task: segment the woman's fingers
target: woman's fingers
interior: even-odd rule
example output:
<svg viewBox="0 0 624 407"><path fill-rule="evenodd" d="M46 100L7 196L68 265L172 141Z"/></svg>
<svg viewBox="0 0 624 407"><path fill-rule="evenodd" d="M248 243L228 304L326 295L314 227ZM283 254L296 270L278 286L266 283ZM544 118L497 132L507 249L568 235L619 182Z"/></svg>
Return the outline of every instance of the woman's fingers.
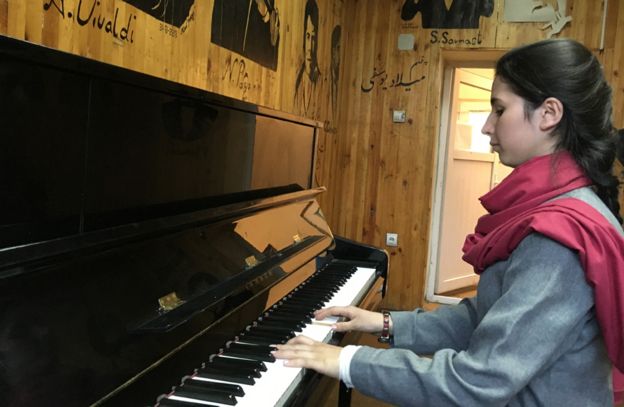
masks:
<svg viewBox="0 0 624 407"><path fill-rule="evenodd" d="M332 324L332 329L337 332L348 332L352 330L355 330L353 321L346 321L342 322L336 322L333 326Z"/></svg>
<svg viewBox="0 0 624 407"><path fill-rule="evenodd" d="M322 320L328 317L334 316L341 317L352 318L353 313L351 309L349 309L354 307L333 306L333 307L324 308L316 311L314 314L316 319Z"/></svg>
<svg viewBox="0 0 624 407"><path fill-rule="evenodd" d="M332 330L339 332L345 332L349 331L353 329L357 329L357 322L353 322L358 309L356 307L348 306L347 307L341 306L334 306L332 307L326 308L316 311L314 315L317 320L323 320L329 317L339 317L348 319L345 321L337 322L332 325Z"/></svg>
<svg viewBox="0 0 624 407"><path fill-rule="evenodd" d="M312 345L318 342L304 335L298 335L291 339L285 344L288 345L295 345L297 344ZM279 346L283 346L281 345L277 345L279 349Z"/></svg>
<svg viewBox="0 0 624 407"><path fill-rule="evenodd" d="M353 331L372 332L380 332L383 324L383 317L381 313L368 311L352 306L341 307L339 306L335 306L315 311L315 318L318 320L322 320L330 316L346 318L348 320L337 322L331 328L339 332Z"/></svg>
<svg viewBox="0 0 624 407"><path fill-rule="evenodd" d="M276 358L283 359L286 366L295 367L309 368L333 377L338 377L339 367L339 357L341 348L315 341L307 337L301 335L292 339L285 344L281 345L276 345L276 350L272 352Z"/></svg>

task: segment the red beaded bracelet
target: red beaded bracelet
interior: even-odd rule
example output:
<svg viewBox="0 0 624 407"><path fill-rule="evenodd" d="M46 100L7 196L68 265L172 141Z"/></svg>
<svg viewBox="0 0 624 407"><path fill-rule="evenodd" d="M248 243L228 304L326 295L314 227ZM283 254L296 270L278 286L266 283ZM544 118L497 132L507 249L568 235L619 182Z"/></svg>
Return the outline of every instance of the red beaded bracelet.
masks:
<svg viewBox="0 0 624 407"><path fill-rule="evenodd" d="M389 322L390 324L390 313L386 310L382 311L383 319L383 324L381 334L378 340L379 342L384 343L389 343L391 340Z"/></svg>

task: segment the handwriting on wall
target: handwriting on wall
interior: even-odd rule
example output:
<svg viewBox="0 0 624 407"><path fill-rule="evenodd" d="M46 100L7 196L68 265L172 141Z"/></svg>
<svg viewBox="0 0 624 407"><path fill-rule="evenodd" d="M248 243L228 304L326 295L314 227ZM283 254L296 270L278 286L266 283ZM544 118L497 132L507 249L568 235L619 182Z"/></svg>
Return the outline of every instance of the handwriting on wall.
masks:
<svg viewBox="0 0 624 407"><path fill-rule="evenodd" d="M116 7L114 13L110 15L105 14L101 7L101 2L97 0L79 0L76 8L72 9L66 8L65 0L49 0L43 4L44 11L57 11L63 19L67 18L82 27L90 26L95 29L101 30L118 40L130 43L134 43L134 25L137 16L132 13L122 20L119 7Z"/></svg>
<svg viewBox="0 0 624 407"><path fill-rule="evenodd" d="M260 85L252 84L249 77L245 60L242 58L236 58L232 59L231 56L226 59L226 64L223 75L221 79L229 81L229 84L241 90L242 92L241 96L243 100L246 100L248 90L253 89L261 89Z"/></svg>
<svg viewBox="0 0 624 407"><path fill-rule="evenodd" d="M385 69L377 70L374 66L373 71L368 80L363 80L361 87L362 92L368 93L376 86L381 89L386 90L390 88L402 87L406 91L411 91L412 86L422 81L427 77L423 74L419 74L416 72L418 67L428 65L428 62L421 55L421 59L413 63L406 74L402 72L396 73L396 75L390 75Z"/></svg>
<svg viewBox="0 0 624 407"><path fill-rule="evenodd" d="M159 31L173 38L177 38L179 32L185 33L188 28L190 23L195 20L195 12L191 10L190 14L187 16L185 21L179 27L168 24L169 23L161 22L159 25Z"/></svg>
<svg viewBox="0 0 624 407"><path fill-rule="evenodd" d="M435 44L435 43L446 44L453 45L451 44L462 45L478 45L482 43L481 33L479 31L476 36L470 37L462 37L452 36L448 31L444 31L440 32L437 30L432 30L430 34L430 43Z"/></svg>

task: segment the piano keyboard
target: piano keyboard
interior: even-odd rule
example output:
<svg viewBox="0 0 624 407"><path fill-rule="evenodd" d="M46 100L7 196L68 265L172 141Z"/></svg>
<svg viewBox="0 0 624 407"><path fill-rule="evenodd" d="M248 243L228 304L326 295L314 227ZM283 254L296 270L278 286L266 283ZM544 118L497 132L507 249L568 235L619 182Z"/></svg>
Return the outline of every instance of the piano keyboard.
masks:
<svg viewBox="0 0 624 407"><path fill-rule="evenodd" d="M282 361L276 361L270 352L270 344L284 343L295 335L305 335L317 341L328 342L333 335L330 326L338 318L328 318L317 322L312 315L313 310L331 306L359 304L375 280L375 269L349 266L345 263L331 263L324 269L318 271L268 310L234 340L227 343L218 355L212 355L209 361L183 379L170 393L160 396L155 407L251 406L255 407L284 405L303 377L304 369L283 366Z"/></svg>

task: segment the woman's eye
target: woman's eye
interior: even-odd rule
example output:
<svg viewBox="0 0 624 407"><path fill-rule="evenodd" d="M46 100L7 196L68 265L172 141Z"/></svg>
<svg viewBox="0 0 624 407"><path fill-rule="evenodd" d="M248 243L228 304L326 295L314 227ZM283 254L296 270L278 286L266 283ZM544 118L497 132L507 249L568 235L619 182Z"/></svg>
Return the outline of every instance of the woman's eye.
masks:
<svg viewBox="0 0 624 407"><path fill-rule="evenodd" d="M495 113L497 116L501 116L503 114L504 110L505 109L495 109Z"/></svg>

